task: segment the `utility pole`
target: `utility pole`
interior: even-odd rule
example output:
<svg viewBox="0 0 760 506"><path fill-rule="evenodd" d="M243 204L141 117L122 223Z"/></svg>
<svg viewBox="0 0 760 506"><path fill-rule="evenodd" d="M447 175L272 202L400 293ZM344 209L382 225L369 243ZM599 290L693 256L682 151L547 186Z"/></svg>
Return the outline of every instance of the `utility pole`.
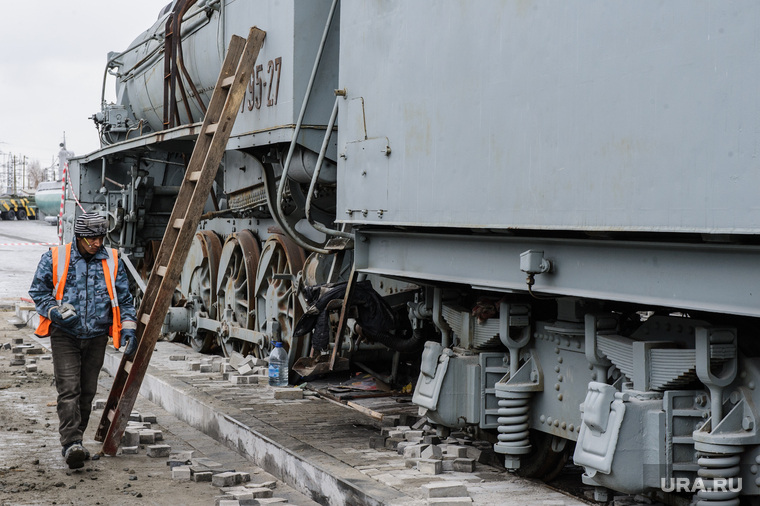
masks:
<svg viewBox="0 0 760 506"><path fill-rule="evenodd" d="M22 179L21 184L22 186L21 191L25 190L28 186L26 179L26 155L24 155L22 159Z"/></svg>
<svg viewBox="0 0 760 506"><path fill-rule="evenodd" d="M16 155L13 155L13 194L15 195L17 192L16 170Z"/></svg>

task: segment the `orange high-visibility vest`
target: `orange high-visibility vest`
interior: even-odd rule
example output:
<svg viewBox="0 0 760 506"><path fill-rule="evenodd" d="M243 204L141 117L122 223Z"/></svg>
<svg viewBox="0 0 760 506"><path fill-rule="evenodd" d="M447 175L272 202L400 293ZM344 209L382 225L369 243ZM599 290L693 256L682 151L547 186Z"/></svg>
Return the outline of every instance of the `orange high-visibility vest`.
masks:
<svg viewBox="0 0 760 506"><path fill-rule="evenodd" d="M109 335L113 338L114 347L118 349L120 345L120 335L122 327L119 304L115 291L115 280L118 267L117 249L107 249L108 257L102 261L104 275L113 313L113 323L109 330ZM60 306L62 301L70 259L72 243L68 243L64 247L59 246L52 248L52 277L54 285L54 294L57 302ZM42 337L49 336L49 331L51 320L45 316L40 315L40 322L34 334ZM59 263L63 266L59 277Z"/></svg>

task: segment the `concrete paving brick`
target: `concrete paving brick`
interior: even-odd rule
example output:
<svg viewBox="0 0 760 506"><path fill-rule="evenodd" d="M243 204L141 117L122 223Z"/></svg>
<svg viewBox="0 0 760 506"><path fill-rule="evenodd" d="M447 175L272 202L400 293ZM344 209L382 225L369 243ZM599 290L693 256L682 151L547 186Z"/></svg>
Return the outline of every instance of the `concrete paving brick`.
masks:
<svg viewBox="0 0 760 506"><path fill-rule="evenodd" d="M155 444L156 438L156 433L151 429L144 429L139 431L139 444Z"/></svg>
<svg viewBox="0 0 760 506"><path fill-rule="evenodd" d="M429 445L424 449L422 450L420 455L422 459L430 459L441 460L443 455L440 447L436 445Z"/></svg>
<svg viewBox="0 0 760 506"><path fill-rule="evenodd" d="M415 445L410 445L405 447L404 450L403 455L405 459L416 458L421 458L421 453L428 445L413 444Z"/></svg>
<svg viewBox="0 0 760 506"><path fill-rule="evenodd" d="M139 449L139 446L121 446L122 454L125 454L123 455L137 454Z"/></svg>
<svg viewBox="0 0 760 506"><path fill-rule="evenodd" d="M106 399L95 399L93 403L92 409L97 410L101 410L105 408L107 401Z"/></svg>
<svg viewBox="0 0 760 506"><path fill-rule="evenodd" d="M191 480L191 472L189 466L177 466L172 468L172 479L177 480Z"/></svg>
<svg viewBox="0 0 760 506"><path fill-rule="evenodd" d="M254 498L258 499L261 498L269 498L273 497L273 489L266 487L260 487L258 488L249 488L248 491L252 493Z"/></svg>
<svg viewBox="0 0 760 506"><path fill-rule="evenodd" d="M199 372L204 373L212 373L213 371L212 364L208 363L210 364L201 364L199 367Z"/></svg>
<svg viewBox="0 0 760 506"><path fill-rule="evenodd" d="M25 371L28 373L33 372L37 372L37 365L35 364L26 364L25 367Z"/></svg>
<svg viewBox="0 0 760 506"><path fill-rule="evenodd" d="M261 498L257 499L257 501L259 505L280 504L288 503L288 500L283 498L277 498L271 497L273 498Z"/></svg>
<svg viewBox="0 0 760 506"><path fill-rule="evenodd" d="M432 483L425 484L421 487L427 498L456 497L464 497L468 496L467 488L463 482L434 482Z"/></svg>
<svg viewBox="0 0 760 506"><path fill-rule="evenodd" d="M140 413L137 411L132 411L129 416L128 421L140 422Z"/></svg>
<svg viewBox="0 0 760 506"><path fill-rule="evenodd" d="M157 458L164 457L168 457L171 452L171 445L148 445L146 451L147 449L146 453L148 457Z"/></svg>
<svg viewBox="0 0 760 506"><path fill-rule="evenodd" d="M184 361L186 360L186 356L184 355L170 355L169 358L170 361Z"/></svg>
<svg viewBox="0 0 760 506"><path fill-rule="evenodd" d="M414 446L416 443L411 442L403 440L398 443L397 442L396 450L399 455L403 455L406 448L410 446Z"/></svg>
<svg viewBox="0 0 760 506"><path fill-rule="evenodd" d="M424 431L414 430L410 430L404 433L405 438L409 441L421 439L424 435Z"/></svg>
<svg viewBox="0 0 760 506"><path fill-rule="evenodd" d="M218 506L241 506L239 501L234 499L221 499L214 503Z"/></svg>
<svg viewBox="0 0 760 506"><path fill-rule="evenodd" d="M211 471L191 472L191 477L192 481L197 482L212 482L213 473Z"/></svg>
<svg viewBox="0 0 760 506"><path fill-rule="evenodd" d="M186 362L186 369L189 371L200 371L200 361L190 361Z"/></svg>
<svg viewBox="0 0 760 506"><path fill-rule="evenodd" d="M387 449L396 450L398 446L398 444L406 440L403 439L398 437L388 437L385 442L385 446Z"/></svg>
<svg viewBox="0 0 760 506"><path fill-rule="evenodd" d="M140 421L142 422L149 423L157 423L157 417L155 414L151 413L143 413L142 412Z"/></svg>
<svg viewBox="0 0 760 506"><path fill-rule="evenodd" d="M294 400L303 399L303 391L299 388L274 388L274 398L280 400Z"/></svg>
<svg viewBox="0 0 760 506"><path fill-rule="evenodd" d="M466 458L458 458L453 461L453 470L459 472L474 472L476 467L474 459Z"/></svg>
<svg viewBox="0 0 760 506"><path fill-rule="evenodd" d="M444 454L446 455L453 456L457 458L462 458L467 457L467 447L460 446L456 445L443 445Z"/></svg>
<svg viewBox="0 0 760 506"><path fill-rule="evenodd" d="M230 375L229 378L230 383L234 385L245 385L249 384L249 381L250 377L248 376L243 376L236 374L234 375Z"/></svg>
<svg viewBox="0 0 760 506"><path fill-rule="evenodd" d="M247 376L253 374L253 367L250 363L246 362L246 363L241 364L237 369L239 375Z"/></svg>
<svg viewBox="0 0 760 506"><path fill-rule="evenodd" d="M433 459L420 459L417 464L418 471L423 474L433 475L437 475L442 473L442 461Z"/></svg>

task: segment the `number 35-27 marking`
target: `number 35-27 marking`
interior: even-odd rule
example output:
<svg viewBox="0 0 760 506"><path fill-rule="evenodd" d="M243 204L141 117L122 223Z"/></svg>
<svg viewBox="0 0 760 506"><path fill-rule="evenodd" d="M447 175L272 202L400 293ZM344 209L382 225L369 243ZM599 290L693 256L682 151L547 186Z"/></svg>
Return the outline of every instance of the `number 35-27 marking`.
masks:
<svg viewBox="0 0 760 506"><path fill-rule="evenodd" d="M271 107L277 105L282 64L282 57L278 57L273 60L269 60L266 66L266 72L263 64L257 65L251 77L247 92L250 93L250 98L245 101L241 110L242 113L246 107L250 111L255 108L260 110L266 95L266 106Z"/></svg>

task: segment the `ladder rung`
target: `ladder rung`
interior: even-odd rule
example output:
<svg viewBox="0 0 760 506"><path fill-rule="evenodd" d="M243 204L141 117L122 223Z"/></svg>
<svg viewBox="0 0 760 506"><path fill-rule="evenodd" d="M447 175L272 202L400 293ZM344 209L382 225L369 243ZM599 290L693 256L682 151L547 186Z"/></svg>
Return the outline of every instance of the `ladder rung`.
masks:
<svg viewBox="0 0 760 506"><path fill-rule="evenodd" d="M156 270L156 274L159 276L164 277L167 271L167 267L165 266L159 266Z"/></svg>
<svg viewBox="0 0 760 506"><path fill-rule="evenodd" d="M133 363L134 362L128 361L124 364L123 368L126 373L129 374L131 370Z"/></svg>
<svg viewBox="0 0 760 506"><path fill-rule="evenodd" d="M150 320L150 315L148 314L143 314L140 319L143 324L148 325L148 324Z"/></svg>
<svg viewBox="0 0 760 506"><path fill-rule="evenodd" d="M221 87L225 89L230 88L234 82L235 77L236 76L232 75L228 77L223 79L221 83Z"/></svg>
<svg viewBox="0 0 760 506"><path fill-rule="evenodd" d="M110 411L109 409L107 416L108 420L112 422L115 417L115 409L111 409Z"/></svg>
<svg viewBox="0 0 760 506"><path fill-rule="evenodd" d="M212 135L217 131L218 127L218 123L213 123L208 125L205 131L206 135Z"/></svg>
<svg viewBox="0 0 760 506"><path fill-rule="evenodd" d="M173 227L177 229L181 229L183 225L185 220L183 219L176 219L173 224Z"/></svg>
<svg viewBox="0 0 760 506"><path fill-rule="evenodd" d="M195 171L188 174L188 180L191 181L197 181L200 179L202 172L200 171Z"/></svg>

